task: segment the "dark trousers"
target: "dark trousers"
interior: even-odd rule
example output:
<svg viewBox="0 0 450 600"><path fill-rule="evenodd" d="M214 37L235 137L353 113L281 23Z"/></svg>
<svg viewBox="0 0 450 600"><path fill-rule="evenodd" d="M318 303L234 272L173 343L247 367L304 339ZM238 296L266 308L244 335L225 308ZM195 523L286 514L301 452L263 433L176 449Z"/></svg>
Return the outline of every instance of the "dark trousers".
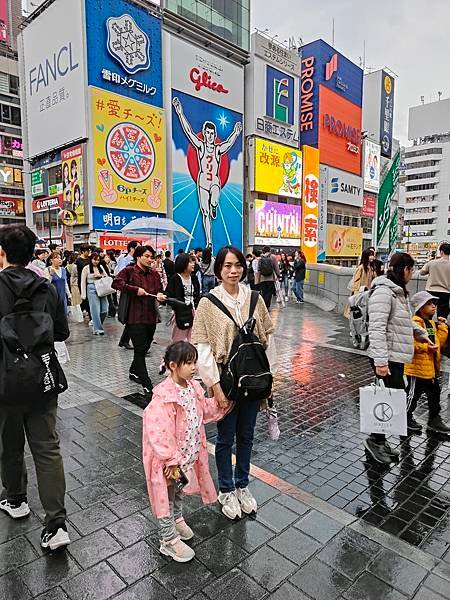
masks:
<svg viewBox="0 0 450 600"><path fill-rule="evenodd" d="M41 502L45 512L45 524L49 529L53 529L64 523L66 518L66 513L64 505L65 489L65 478L62 458L59 445L59 439L55 429L57 409L57 402L56 398L47 403L44 407L23 411L0 408L0 467L3 490L0 498L7 499L13 503L27 501L27 473L24 458L25 434L32 454L36 470L38 489Z"/></svg>
<svg viewBox="0 0 450 600"><path fill-rule="evenodd" d="M450 300L450 293L443 292L439 292L431 291L430 293L438 298L437 307L437 317L442 317L447 318L449 314L450 310L449 306Z"/></svg>
<svg viewBox="0 0 450 600"><path fill-rule="evenodd" d="M91 319L91 315L89 303L88 299L86 298L84 301L83 299L80 305L82 311L87 311L88 314L90 319Z"/></svg>
<svg viewBox="0 0 450 600"><path fill-rule="evenodd" d="M119 345L124 345L129 344L130 340L130 335L128 327L130 326L126 325L125 324L122 335L119 341Z"/></svg>
<svg viewBox="0 0 450 600"><path fill-rule="evenodd" d="M258 284L258 288L266 306L269 311L271 305L272 297L275 293L275 285L273 281L263 281Z"/></svg>
<svg viewBox="0 0 450 600"><path fill-rule="evenodd" d="M430 420L439 415L441 410L440 403L440 394L441 392L439 383L437 379L423 379L416 377L408 376L407 395L407 402L408 418L411 418L417 406L418 401L424 393L426 395L429 409L429 418Z"/></svg>
<svg viewBox="0 0 450 600"><path fill-rule="evenodd" d="M388 365L391 374L385 377L380 378L378 379L382 379L386 387L386 388L397 389L405 389L404 368L404 364L389 361ZM378 443L384 443L386 436L383 434L371 434L371 438ZM375 372L375 367L372 359L370 361L373 369Z"/></svg>
<svg viewBox="0 0 450 600"><path fill-rule="evenodd" d="M217 423L218 432L215 453L216 463L218 471L219 488L221 492L230 492L237 488L248 487L251 456L255 425L260 403L255 401L243 401L235 405L234 409L221 421ZM236 464L233 479L232 454L232 447L236 439Z"/></svg>
<svg viewBox="0 0 450 600"><path fill-rule="evenodd" d="M133 373L139 377L144 387L148 387L152 384L147 369L145 357L151 346L156 328L156 324L129 324L127 327L134 349L134 357L130 369L130 373Z"/></svg>

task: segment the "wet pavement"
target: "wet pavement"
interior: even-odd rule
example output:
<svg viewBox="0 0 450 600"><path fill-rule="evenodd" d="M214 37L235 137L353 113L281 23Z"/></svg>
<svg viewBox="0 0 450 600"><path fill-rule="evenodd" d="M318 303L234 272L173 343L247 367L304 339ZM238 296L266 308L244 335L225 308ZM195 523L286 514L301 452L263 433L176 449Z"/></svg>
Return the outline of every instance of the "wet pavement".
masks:
<svg viewBox="0 0 450 600"><path fill-rule="evenodd" d="M216 506L204 507L194 497L186 501L186 518L194 529L196 559L188 565L175 564L159 555L157 529L149 508L141 465L141 409L128 400L140 400L139 388L128 381L127 372L132 353L116 347L121 325L108 318L105 338L92 338L86 325L74 326L69 346L72 362L66 367L71 389L61 397L58 423L67 474L69 526L72 543L67 552L45 553L39 548L42 514L31 459L28 455L31 517L23 522L13 522L0 513L0 600L39 598L51 600L158 599L228 600L233 598L291 600L344 598L348 600L414 598L420 600L450 599L450 441L425 435L412 437L400 444L401 462L387 470L368 465L359 434L358 389L372 378L366 357L350 348L345 321L337 315L325 313L309 305L293 305L282 311L274 310L280 366L275 391L282 434L278 442L269 441L264 414L259 417L256 433L252 489L261 507L256 518L233 523L224 518ZM161 324L148 362L152 376L156 373L169 330ZM208 438L214 444L214 426L209 426Z"/></svg>

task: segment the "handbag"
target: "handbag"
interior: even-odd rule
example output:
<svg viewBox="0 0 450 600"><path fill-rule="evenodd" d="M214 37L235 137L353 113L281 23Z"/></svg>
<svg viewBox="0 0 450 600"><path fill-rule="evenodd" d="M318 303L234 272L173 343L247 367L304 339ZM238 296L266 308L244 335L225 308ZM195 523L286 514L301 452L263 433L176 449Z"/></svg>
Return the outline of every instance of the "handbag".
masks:
<svg viewBox="0 0 450 600"><path fill-rule="evenodd" d="M370 434L372 433L390 435L396 435L407 436L407 400L405 390L386 388L383 380L376 380L375 384L360 388L360 428L361 432Z"/></svg>
<svg viewBox="0 0 450 600"><path fill-rule="evenodd" d="M194 313L193 308L191 304L187 305L186 303L181 301L174 298L167 298L166 303L173 309L175 317L175 321L177 328L181 330L185 330L190 329L193 325L194 317Z"/></svg>
<svg viewBox="0 0 450 600"><path fill-rule="evenodd" d="M130 294L124 291L123 290L120 294L119 302L117 312L117 316L118 320L121 324L125 325L127 324L130 304Z"/></svg>
<svg viewBox="0 0 450 600"><path fill-rule="evenodd" d="M105 276L94 281L95 286L98 297L104 297L114 293L115 290L112 287L113 279L109 276Z"/></svg>

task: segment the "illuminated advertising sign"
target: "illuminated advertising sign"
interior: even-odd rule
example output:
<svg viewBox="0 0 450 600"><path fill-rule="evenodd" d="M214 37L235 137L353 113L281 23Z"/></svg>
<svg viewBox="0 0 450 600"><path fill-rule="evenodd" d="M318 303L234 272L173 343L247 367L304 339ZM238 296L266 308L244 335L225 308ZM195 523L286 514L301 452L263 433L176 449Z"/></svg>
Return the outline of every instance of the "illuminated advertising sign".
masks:
<svg viewBox="0 0 450 600"><path fill-rule="evenodd" d="M328 183L327 187L328 195L328 201L337 202L337 203L361 207L363 203L363 185L362 178L347 172L328 167Z"/></svg>
<svg viewBox="0 0 450 600"><path fill-rule="evenodd" d="M394 100L395 81L393 77L384 71L382 71L381 77L382 81L381 96L380 129L381 155L387 158L391 158L392 154L393 122Z"/></svg>
<svg viewBox="0 0 450 600"><path fill-rule="evenodd" d="M359 257L362 251L363 229L356 227L351 227L328 224L327 241L327 257Z"/></svg>
<svg viewBox="0 0 450 600"><path fill-rule="evenodd" d="M0 195L0 217L21 217L25 216L24 201L23 199L5 197Z"/></svg>
<svg viewBox="0 0 450 600"><path fill-rule="evenodd" d="M364 190L377 194L380 186L380 145L370 140L365 140L364 143L363 172L364 186Z"/></svg>
<svg viewBox="0 0 450 600"><path fill-rule="evenodd" d="M9 40L8 27L9 22L8 19L8 0L0 0L0 42L4 42L4 43L8 44Z"/></svg>
<svg viewBox="0 0 450 600"><path fill-rule="evenodd" d="M302 59L301 80L300 84L301 92L300 121L300 143L321 148L321 133L323 117L322 96L324 89L340 100L351 104L361 110L362 103L363 71L359 67L322 40L318 40L302 47L301 52ZM335 114L333 110L327 110L328 118L328 127L340 131L340 126L336 122L342 118ZM361 130L361 122L360 121L342 122L342 127L353 129ZM349 140L356 147L357 135L352 131ZM340 168L344 168L337 164L327 163L321 156L321 162ZM348 150L356 152L355 147ZM332 109L332 105L327 108Z"/></svg>
<svg viewBox="0 0 450 600"><path fill-rule="evenodd" d="M326 260L327 232L327 219L328 197L328 177L329 167L321 165L320 168L319 195L319 208L318 231L318 241L317 258L318 262L324 261Z"/></svg>
<svg viewBox="0 0 450 600"><path fill-rule="evenodd" d="M123 0L86 0L88 79L90 85L157 106L162 107L162 68L161 45L161 20L144 8Z"/></svg>
<svg viewBox="0 0 450 600"><path fill-rule="evenodd" d="M138 218L156 216L156 213L149 212L145 211L125 210L113 208L107 208L97 207L93 206L92 211L93 219L92 226L94 230L116 232L120 232L125 225ZM132 239L136 239L133 235Z"/></svg>
<svg viewBox="0 0 450 600"><path fill-rule="evenodd" d="M297 198L301 198L302 186L302 155L301 151L293 148L258 138L254 140L255 150L254 175L254 184L253 189L257 191L282 196Z"/></svg>
<svg viewBox="0 0 450 600"><path fill-rule="evenodd" d="M306 257L306 263L317 264L318 237L319 221L319 179L320 175L319 152L317 149L307 146L303 146L303 187L302 210L302 224L301 237L302 249Z"/></svg>
<svg viewBox="0 0 450 600"><path fill-rule="evenodd" d="M59 195L43 198L36 199L32 201L32 209L33 213L46 212L46 211L57 210L59 211L63 206L63 197L61 193Z"/></svg>
<svg viewBox="0 0 450 600"><path fill-rule="evenodd" d="M84 181L83 180L83 145L78 145L61 152L62 170L62 189L64 200L64 208L73 211L76 215L76 222L81 225L85 223Z"/></svg>
<svg viewBox="0 0 450 600"><path fill-rule="evenodd" d="M321 162L330 166L359 175L361 171L361 157L360 153L361 143L361 127L362 109L349 101L344 99L324 86L321 86L319 108L321 119L319 130L319 143Z"/></svg>
<svg viewBox="0 0 450 600"><path fill-rule="evenodd" d="M365 192L363 198L363 204L361 210L361 217L373 218L375 217L376 209L376 197L374 194Z"/></svg>
<svg viewBox="0 0 450 600"><path fill-rule="evenodd" d="M301 220L301 207L297 205L255 200L255 244L260 245L298 246L300 245Z"/></svg>

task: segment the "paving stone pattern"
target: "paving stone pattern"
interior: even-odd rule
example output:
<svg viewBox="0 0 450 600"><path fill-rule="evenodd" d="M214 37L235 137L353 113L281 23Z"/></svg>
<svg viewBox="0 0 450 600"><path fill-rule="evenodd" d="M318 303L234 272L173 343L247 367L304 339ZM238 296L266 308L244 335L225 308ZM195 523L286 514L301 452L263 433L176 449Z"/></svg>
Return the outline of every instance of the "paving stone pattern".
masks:
<svg viewBox="0 0 450 600"><path fill-rule="evenodd" d="M260 506L257 516L232 523L221 514L217 505L203 507L197 498L187 498L185 516L196 534L192 542L197 557L188 565L179 565L159 555L157 525L149 509L141 463L141 409L122 398L140 390L126 379L131 352L115 347L120 326L108 319L106 338L92 338L86 325L75 326L69 347L72 359L67 369L72 387L61 399L58 424L67 477L68 526L72 541L67 552L46 553L38 547L43 518L31 456L27 455L31 517L18 523L0 513L0 599L94 600L119 599L265 600L322 599L372 600L391 599L441 600L450 598L449 469L449 442L421 435L401 444L402 459L398 466L381 472L367 467L358 429L357 388L371 378L366 359L348 349L345 325L337 315L329 315L309 306L294 306L273 314L277 324L278 355L282 358L276 391L282 435L277 444L268 440L266 423L262 415L257 426L254 463L272 477L273 486L257 478L250 483ZM167 330L161 326L148 363L153 376L167 337ZM300 493L284 494L279 482L289 484ZM214 427L209 428L210 441L214 441ZM408 530L417 536L409 539L404 533ZM214 461L211 457L211 470L216 478ZM417 550L406 542L421 546Z"/></svg>

